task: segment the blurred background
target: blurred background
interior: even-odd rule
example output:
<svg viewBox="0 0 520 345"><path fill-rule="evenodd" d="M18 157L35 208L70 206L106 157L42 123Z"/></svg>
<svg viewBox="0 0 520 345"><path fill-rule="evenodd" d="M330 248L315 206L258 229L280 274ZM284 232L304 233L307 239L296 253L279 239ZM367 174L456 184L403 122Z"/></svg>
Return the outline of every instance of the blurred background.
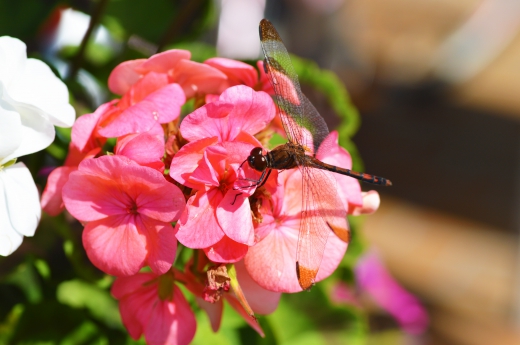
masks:
<svg viewBox="0 0 520 345"><path fill-rule="evenodd" d="M394 326L383 311L374 306L371 311L369 344L418 344L439 345L520 344L520 239L520 2L513 0L283 0L177 0L116 0L80 1L26 0L17 2L0 0L0 35L11 35L27 43L30 56L44 59L67 81L80 116L110 99L105 79L120 61L148 56L167 47L183 47L192 51L195 60L216 55L253 61L261 56L257 29L260 18L269 18L280 33L289 52L317 63L321 68L334 71L346 86L353 104L359 111L361 124L353 140L363 160L365 171L392 179L392 188L376 188L381 195L381 207L375 214L365 218L359 234L369 247L374 247L392 274L426 305L431 320L427 332L418 338L387 333ZM23 246L12 256L0 260L0 274L5 275L27 255L41 251L36 239L26 239ZM323 95L303 88L333 130L341 122ZM88 46L81 42L92 18L98 24ZM37 168L44 163L42 157L26 159L28 167ZM50 148L55 158L66 154L58 143ZM4 318L12 306L4 297L0 310ZM2 287L3 296L17 293ZM45 179L37 177L41 187Z"/></svg>

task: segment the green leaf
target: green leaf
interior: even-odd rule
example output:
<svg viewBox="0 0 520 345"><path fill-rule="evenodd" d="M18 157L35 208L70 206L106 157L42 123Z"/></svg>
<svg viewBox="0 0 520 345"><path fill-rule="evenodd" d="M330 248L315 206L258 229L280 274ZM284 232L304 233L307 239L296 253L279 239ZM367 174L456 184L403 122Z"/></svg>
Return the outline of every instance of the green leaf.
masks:
<svg viewBox="0 0 520 345"><path fill-rule="evenodd" d="M196 313L197 323L197 331L194 339L192 343L194 345L204 345L208 344L217 345L240 345L241 343L237 328L245 323L238 314L232 315L234 311L230 312L226 309L232 310L229 306L226 305L221 327L217 333L212 332L210 323L206 313L200 310Z"/></svg>
<svg viewBox="0 0 520 345"><path fill-rule="evenodd" d="M37 259L34 261L34 265L36 269L40 275L41 276L46 279L49 279L50 277L50 268L45 260Z"/></svg>
<svg viewBox="0 0 520 345"><path fill-rule="evenodd" d="M41 303L26 305L10 340L9 344L29 343L32 344L46 342L53 344L57 344L62 339L84 322L85 314L82 310L76 310L55 301L46 300Z"/></svg>
<svg viewBox="0 0 520 345"><path fill-rule="evenodd" d="M287 142L287 139L283 137L279 134L275 132L272 136L270 140L269 139L268 148L271 150L276 147L276 146L281 145Z"/></svg>
<svg viewBox="0 0 520 345"><path fill-rule="evenodd" d="M84 308L88 310L94 318L102 322L109 327L122 329L122 324L118 308L117 303L111 296L108 291L102 289L95 285L78 280L72 280L61 283L58 287L56 295L58 301L73 308Z"/></svg>
<svg viewBox="0 0 520 345"><path fill-rule="evenodd" d="M26 297L29 302L33 303L37 303L42 300L42 289L41 284L38 273L36 269L33 264L32 259L28 259L26 262L18 266L17 269L8 276L6 278L3 282L12 284L20 288L24 292Z"/></svg>
<svg viewBox="0 0 520 345"><path fill-rule="evenodd" d="M67 154L67 150L54 143L51 144L51 145L46 148L46 151L53 157L59 160L64 160Z"/></svg>

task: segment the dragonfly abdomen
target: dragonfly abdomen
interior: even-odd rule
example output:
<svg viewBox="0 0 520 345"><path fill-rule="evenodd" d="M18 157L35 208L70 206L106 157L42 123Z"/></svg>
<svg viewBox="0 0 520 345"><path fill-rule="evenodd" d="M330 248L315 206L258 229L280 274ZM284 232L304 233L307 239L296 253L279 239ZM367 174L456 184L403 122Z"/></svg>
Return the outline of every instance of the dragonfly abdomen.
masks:
<svg viewBox="0 0 520 345"><path fill-rule="evenodd" d="M385 186L391 186L392 182L385 178L365 173L362 173L328 164L320 161L314 162L313 167L321 169L348 176L359 180L368 183Z"/></svg>

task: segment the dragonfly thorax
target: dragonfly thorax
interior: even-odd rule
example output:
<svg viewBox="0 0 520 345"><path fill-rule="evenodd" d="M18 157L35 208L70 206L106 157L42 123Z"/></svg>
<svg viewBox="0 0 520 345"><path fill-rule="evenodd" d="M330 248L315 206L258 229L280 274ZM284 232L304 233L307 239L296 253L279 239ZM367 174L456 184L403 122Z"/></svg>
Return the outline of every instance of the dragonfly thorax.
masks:
<svg viewBox="0 0 520 345"><path fill-rule="evenodd" d="M250 167L258 171L262 172L268 167L268 163L266 155L263 154L263 149L259 147L253 148L248 157L247 160Z"/></svg>

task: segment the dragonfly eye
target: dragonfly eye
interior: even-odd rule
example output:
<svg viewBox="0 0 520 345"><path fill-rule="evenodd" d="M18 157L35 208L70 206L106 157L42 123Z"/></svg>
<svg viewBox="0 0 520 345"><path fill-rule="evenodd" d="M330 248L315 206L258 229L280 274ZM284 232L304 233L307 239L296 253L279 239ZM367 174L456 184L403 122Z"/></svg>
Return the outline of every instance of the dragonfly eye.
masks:
<svg viewBox="0 0 520 345"><path fill-rule="evenodd" d="M267 167L267 160L265 156L264 157L262 148L257 147L252 150L247 160L250 167L258 171L264 171Z"/></svg>

